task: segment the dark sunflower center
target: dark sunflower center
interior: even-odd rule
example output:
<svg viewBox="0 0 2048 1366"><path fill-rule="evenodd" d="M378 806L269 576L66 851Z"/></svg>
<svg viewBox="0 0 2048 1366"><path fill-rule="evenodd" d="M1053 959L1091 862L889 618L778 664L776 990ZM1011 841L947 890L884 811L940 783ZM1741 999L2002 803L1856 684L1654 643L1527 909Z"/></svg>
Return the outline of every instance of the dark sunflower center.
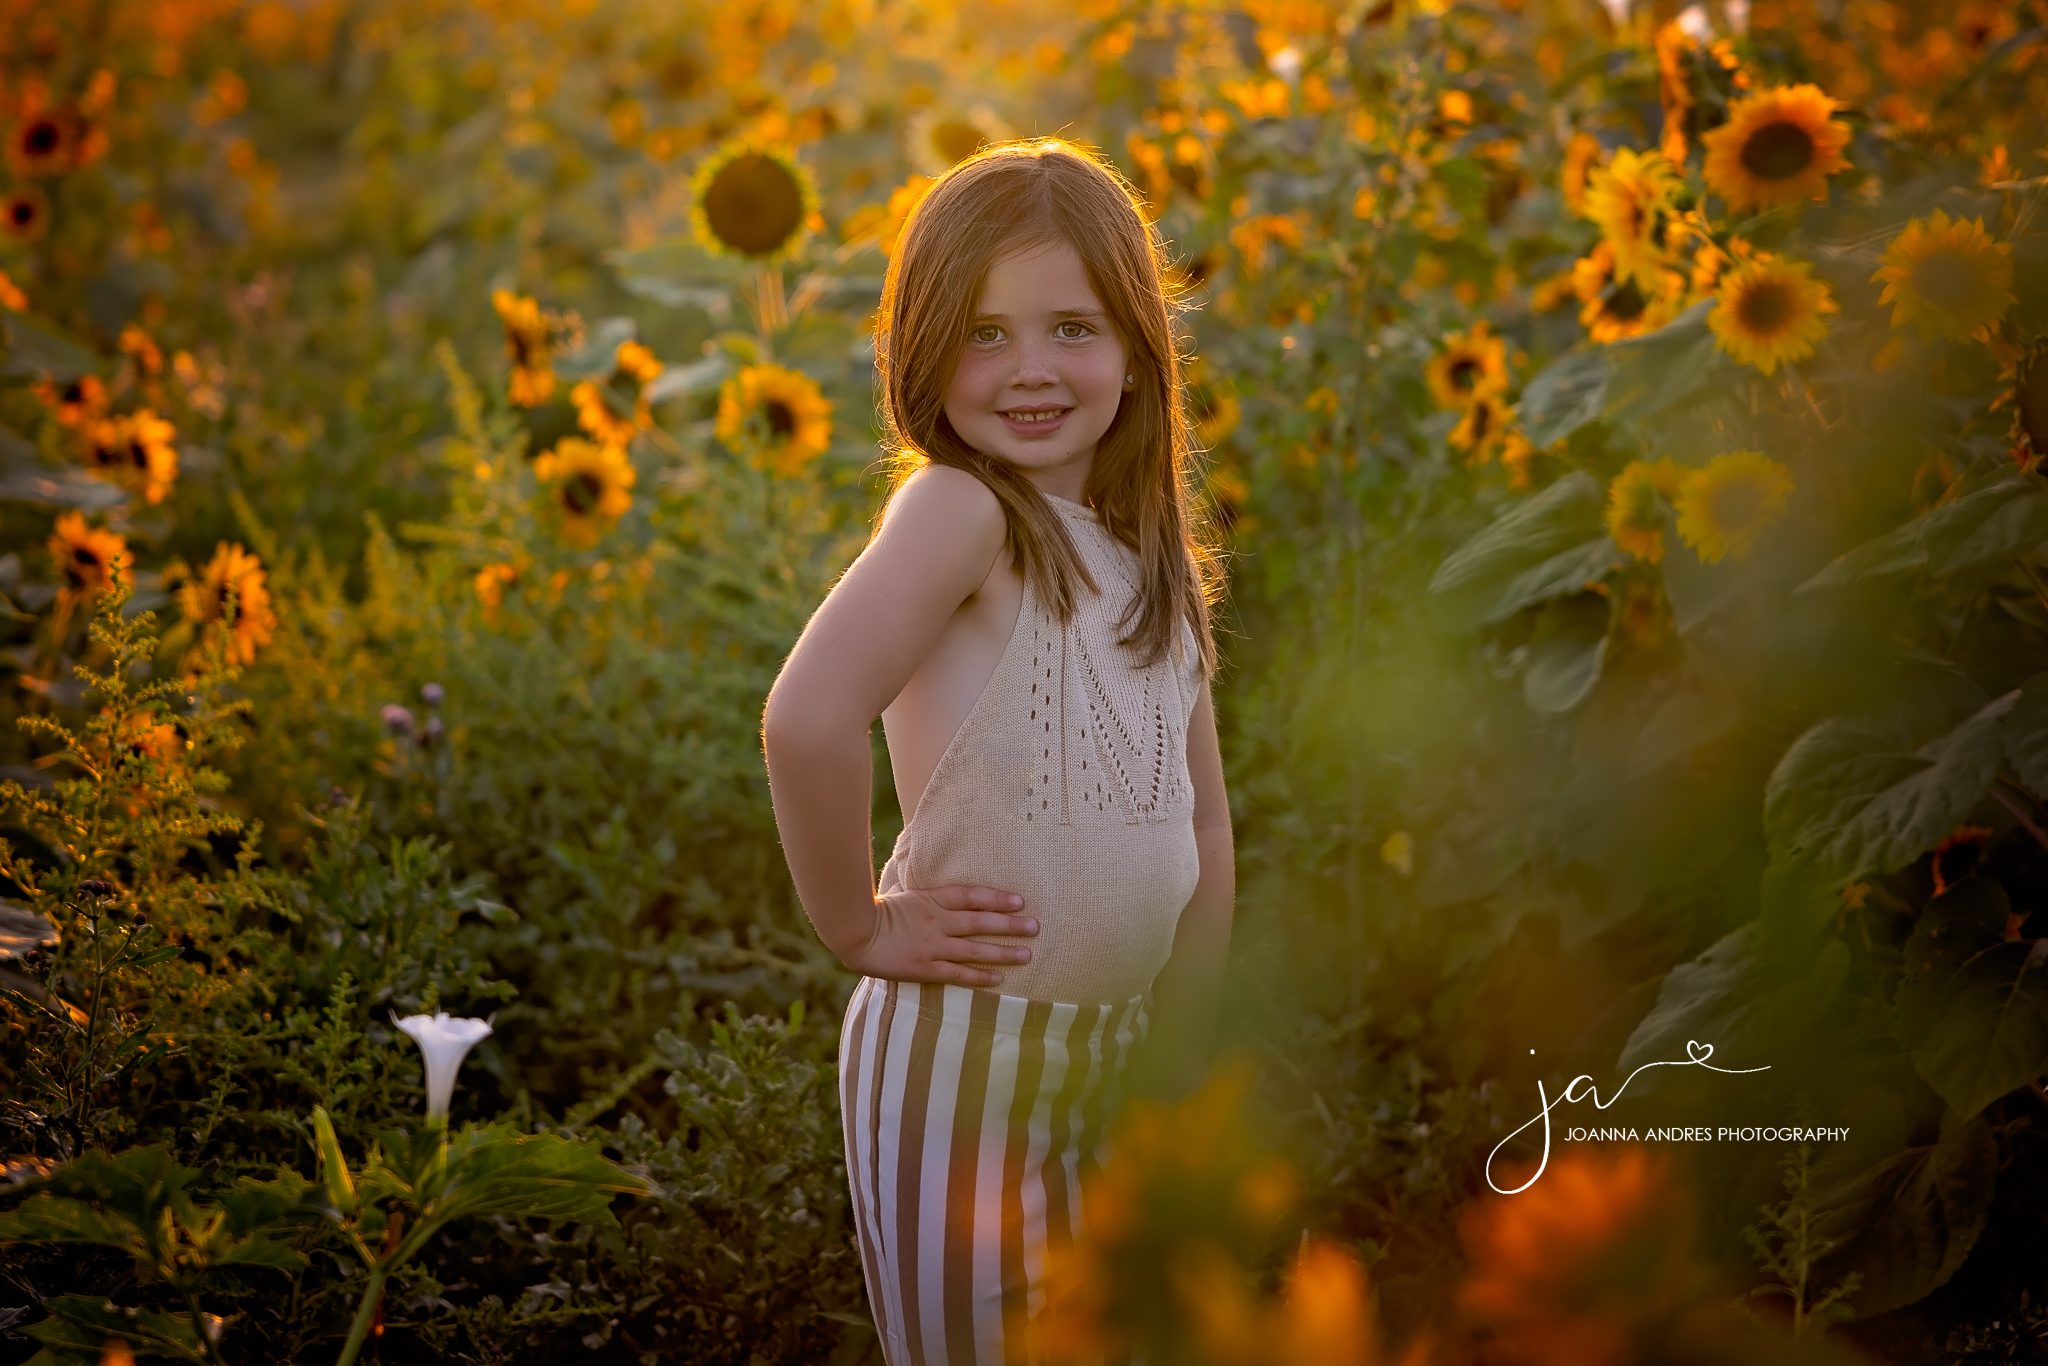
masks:
<svg viewBox="0 0 2048 1366"><path fill-rule="evenodd" d="M1632 279L1623 282L1612 290L1603 304L1603 313L1608 318L1621 323L1630 323L1641 317L1647 306L1647 300Z"/></svg>
<svg viewBox="0 0 2048 1366"><path fill-rule="evenodd" d="M1959 309L1971 302L1977 294L1979 274L1972 260L1953 252L1935 252L1919 263L1912 272L1912 281L1915 288L1927 301L1938 308Z"/></svg>
<svg viewBox="0 0 2048 1366"><path fill-rule="evenodd" d="M704 74L703 67L687 52L675 52L662 61L657 68L656 79L664 94L673 99L685 98L695 92Z"/></svg>
<svg viewBox="0 0 2048 1366"><path fill-rule="evenodd" d="M85 392L81 383L75 381L66 385L61 392L61 402L67 405L82 404L85 400Z"/></svg>
<svg viewBox="0 0 2048 1366"><path fill-rule="evenodd" d="M1448 375L1452 388L1459 392L1468 392L1476 385L1481 369L1480 363L1471 358L1459 358L1449 368Z"/></svg>
<svg viewBox="0 0 2048 1366"><path fill-rule="evenodd" d="M771 399L766 403L764 413L770 432L778 441L785 440L795 433L797 425L795 413L788 404L779 399Z"/></svg>
<svg viewBox="0 0 2048 1366"><path fill-rule="evenodd" d="M930 141L933 150L949 165L965 160L979 150L985 141L979 128L967 121L955 119L939 123L931 132Z"/></svg>
<svg viewBox="0 0 2048 1366"><path fill-rule="evenodd" d="M1753 334L1772 335L1784 330L1796 317L1798 305L1794 290L1785 283L1777 281L1765 281L1753 285L1739 295L1735 309L1736 315L1745 330Z"/></svg>
<svg viewBox="0 0 2048 1366"><path fill-rule="evenodd" d="M37 207L34 201L24 196L11 200L7 207L8 218L11 224L18 228L24 228L33 224L37 217Z"/></svg>
<svg viewBox="0 0 2048 1366"><path fill-rule="evenodd" d="M747 256L768 256L779 250L803 226L802 188L787 166L773 157L758 153L743 153L718 170L705 190L702 207L712 232L723 244Z"/></svg>
<svg viewBox="0 0 2048 1366"><path fill-rule="evenodd" d="M103 562L97 552L88 545L74 545L72 549L71 560L79 570L90 570L100 568Z"/></svg>
<svg viewBox="0 0 2048 1366"><path fill-rule="evenodd" d="M147 471L149 464L149 449L145 442L137 441L130 441L125 444L125 454L127 462L137 470Z"/></svg>
<svg viewBox="0 0 2048 1366"><path fill-rule="evenodd" d="M1762 126L1746 140L1741 151L1740 158L1745 168L1759 178L1770 181L1789 179L1805 171L1815 159L1815 145L1810 134L1796 123L1779 122Z"/></svg>
<svg viewBox="0 0 2048 1366"><path fill-rule="evenodd" d="M1710 503L1713 520L1721 530L1738 532L1745 530L1754 524L1762 512L1765 491L1758 482L1751 480L1736 480L1724 484L1714 492Z"/></svg>
<svg viewBox="0 0 2048 1366"><path fill-rule="evenodd" d="M23 131L22 148L32 156L47 156L53 154L62 145L63 137L61 128L52 120L45 119L33 122Z"/></svg>
<svg viewBox="0 0 2048 1366"><path fill-rule="evenodd" d="M578 516L588 516L600 506L605 489L603 481L597 475L587 472L579 472L565 481L561 495L564 507L572 514Z"/></svg>
<svg viewBox="0 0 2048 1366"><path fill-rule="evenodd" d="M1483 442L1490 433L1493 417L1493 412L1490 404L1480 403L1473 411L1471 429L1472 438L1475 443Z"/></svg>

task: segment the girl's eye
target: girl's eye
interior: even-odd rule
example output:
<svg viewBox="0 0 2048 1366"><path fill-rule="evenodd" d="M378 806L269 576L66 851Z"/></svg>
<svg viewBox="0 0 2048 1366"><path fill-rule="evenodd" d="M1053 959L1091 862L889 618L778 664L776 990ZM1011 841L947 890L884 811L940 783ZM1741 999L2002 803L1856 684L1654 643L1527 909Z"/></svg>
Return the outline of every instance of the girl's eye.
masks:
<svg viewBox="0 0 2048 1366"><path fill-rule="evenodd" d="M971 335L974 340L983 344L993 343L1000 340L1002 335L1000 328L993 325L984 325L974 329Z"/></svg>
<svg viewBox="0 0 2048 1366"><path fill-rule="evenodd" d="M1090 329L1084 324L1074 321L1068 321L1060 324L1055 334L1064 339L1074 340L1084 338L1090 334Z"/></svg>

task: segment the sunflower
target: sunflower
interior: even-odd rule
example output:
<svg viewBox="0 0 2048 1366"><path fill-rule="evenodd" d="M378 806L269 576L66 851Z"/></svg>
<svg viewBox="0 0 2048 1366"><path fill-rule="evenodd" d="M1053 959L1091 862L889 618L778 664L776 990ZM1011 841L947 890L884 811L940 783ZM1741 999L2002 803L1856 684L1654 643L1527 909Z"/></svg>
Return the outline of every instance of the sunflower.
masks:
<svg viewBox="0 0 2048 1366"><path fill-rule="evenodd" d="M1839 311L1825 283L1812 278L1810 265L1761 254L1726 273L1719 285L1719 302L1708 316L1709 327L1717 334L1721 348L1743 363L1753 365L1768 377L1780 363L1797 361L1813 354L1815 343L1828 333L1822 315Z"/></svg>
<svg viewBox="0 0 2048 1366"><path fill-rule="evenodd" d="M28 312L30 308L29 299L4 270L0 270L0 308L16 312Z"/></svg>
<svg viewBox="0 0 2048 1366"><path fill-rule="evenodd" d="M266 584L266 574L258 558L238 544L221 542L204 570L197 577L189 577L180 591L180 604L187 619L200 629L202 645L217 642L228 619L230 595L234 600L232 625L225 644L228 662L246 666L253 662L257 647L270 642L277 623Z"/></svg>
<svg viewBox="0 0 2048 1366"><path fill-rule="evenodd" d="M1604 152L1598 140L1589 133L1579 132L1574 135L1566 146L1560 182L1563 196L1567 206L1573 213L1584 214L1586 194L1591 171L1604 161Z"/></svg>
<svg viewBox="0 0 2048 1366"><path fill-rule="evenodd" d="M534 470L538 479L549 486L548 502L559 522L565 539L575 544L590 545L631 506L631 490L637 475L621 446L594 443L578 437L566 437L535 461Z"/></svg>
<svg viewBox="0 0 2048 1366"><path fill-rule="evenodd" d="M20 244L31 243L41 236L48 226L50 214L47 198L35 186L15 186L0 196L0 235Z"/></svg>
<svg viewBox="0 0 2048 1366"><path fill-rule="evenodd" d="M842 233L849 245L872 240L885 257L892 256L910 215L936 182L932 177L914 174L892 192L885 204L870 204L850 215L843 225Z"/></svg>
<svg viewBox="0 0 2048 1366"><path fill-rule="evenodd" d="M832 405L808 376L772 364L745 367L721 387L715 434L729 446L745 453L756 467L767 468L784 477L794 477L829 447Z"/></svg>
<svg viewBox="0 0 2048 1366"><path fill-rule="evenodd" d="M1663 326L1677 316L1684 304L1685 279L1675 271L1664 271L1652 277L1653 282L1647 290L1634 280L1613 280L1613 249L1603 237L1586 257L1573 264L1572 288L1582 305L1579 320L1593 340L1604 344L1644 334Z"/></svg>
<svg viewBox="0 0 2048 1366"><path fill-rule="evenodd" d="M1728 123L1701 136L1706 152L1703 172L1709 186L1725 200L1732 212L1755 206L1764 208L1825 197L1827 177L1848 165L1841 154L1850 139L1849 126L1831 117L1838 104L1816 85L1780 86L1739 100L1730 108Z"/></svg>
<svg viewBox="0 0 2048 1366"><path fill-rule="evenodd" d="M617 372L636 380L643 385L657 378L664 370L663 363L643 344L631 340L620 343L616 350L614 362Z"/></svg>
<svg viewBox="0 0 2048 1366"><path fill-rule="evenodd" d="M1590 173L1582 213L1597 224L1612 250L1615 278L1636 281L1641 287L1655 289L1657 273L1666 265L1664 227L1682 182L1669 161L1657 152L1641 154L1622 148L1608 165L1596 168Z"/></svg>
<svg viewBox="0 0 2048 1366"><path fill-rule="evenodd" d="M633 416L623 416L616 411L608 395L616 392L609 383L601 385L595 380L578 382L571 390L570 399L576 411L578 424L590 437L601 445L624 447L633 439L642 425L651 420L645 402L636 403Z"/></svg>
<svg viewBox="0 0 2048 1366"><path fill-rule="evenodd" d="M48 541L48 547L57 572L60 596L73 603L87 602L112 587L115 575L129 570L130 558L124 538L110 531L90 527L81 513L74 511L59 518Z"/></svg>
<svg viewBox="0 0 2048 1366"><path fill-rule="evenodd" d="M789 255L801 241L817 211L817 195L809 176L786 149L742 141L728 144L705 161L694 176L691 187L693 224L702 243L715 253L767 260Z"/></svg>
<svg viewBox="0 0 2048 1366"><path fill-rule="evenodd" d="M1444 349L1429 361L1425 370L1425 379L1434 400L1441 409L1467 408L1481 394L1498 394L1505 391L1508 382L1503 339L1489 333L1489 323L1480 319L1469 333L1454 334L1445 339Z"/></svg>
<svg viewBox="0 0 2048 1366"><path fill-rule="evenodd" d="M84 427L105 417L108 404L108 395L105 387L98 377L88 374L64 383L45 382L34 385L34 392L60 425L73 430Z"/></svg>
<svg viewBox="0 0 2048 1366"><path fill-rule="evenodd" d="M1688 473L1680 484L1675 501L1678 535L1707 563L1716 563L1726 555L1742 561L1762 532L1778 518L1793 492L1793 481L1787 467L1756 452L1744 450L1717 457L1705 467Z"/></svg>
<svg viewBox="0 0 2048 1366"><path fill-rule="evenodd" d="M7 134L6 159L16 175L26 177L45 177L63 174L85 159L88 129L75 111L65 108L38 108L23 113Z"/></svg>
<svg viewBox="0 0 2048 1366"><path fill-rule="evenodd" d="M982 104L961 112L946 113L937 106L926 106L907 119L904 126L905 142L911 163L927 174L936 177L988 146L1010 136L989 105Z"/></svg>
<svg viewBox="0 0 2048 1366"><path fill-rule="evenodd" d="M555 383L550 357L559 329L558 324L542 311L534 299L499 288L492 295L493 307L503 322L506 351L513 364L508 393L509 401L520 407L532 407L544 402L552 395Z"/></svg>
<svg viewBox="0 0 2048 1366"><path fill-rule="evenodd" d="M1684 473L1675 462L1667 458L1653 463L1634 461L1619 473L1610 485L1606 519L1608 533L1617 546L1637 559L1649 563L1660 563L1665 550L1663 530L1669 516L1668 502L1677 495Z"/></svg>
<svg viewBox="0 0 2048 1366"><path fill-rule="evenodd" d="M1447 438L1453 447L1466 452L1467 464L1475 466L1491 461L1506 439L1514 418L1514 411L1497 392L1488 391L1475 394L1457 425Z"/></svg>
<svg viewBox="0 0 2048 1366"><path fill-rule="evenodd" d="M173 425L145 407L130 415L87 422L83 427L86 461L97 470L141 494L150 504L162 503L178 475L178 455L173 442L176 433Z"/></svg>
<svg viewBox="0 0 2048 1366"><path fill-rule="evenodd" d="M1884 263L1871 278L1886 285L1878 303L1894 303L1892 325L1896 328L1915 321L1925 338L1943 335L1958 341L1983 332L2017 301L2009 289L2012 279L2009 244L1996 241L1985 231L1982 220L1951 219L1938 208L1929 218L1912 220L1885 250Z"/></svg>

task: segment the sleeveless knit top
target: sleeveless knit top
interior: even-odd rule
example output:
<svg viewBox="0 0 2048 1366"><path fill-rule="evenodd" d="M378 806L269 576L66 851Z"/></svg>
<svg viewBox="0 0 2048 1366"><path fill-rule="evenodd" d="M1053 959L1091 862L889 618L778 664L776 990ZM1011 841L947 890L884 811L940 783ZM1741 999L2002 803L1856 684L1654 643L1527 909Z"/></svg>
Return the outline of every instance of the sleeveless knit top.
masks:
<svg viewBox="0 0 2048 1366"><path fill-rule="evenodd" d="M993 674L944 752L881 875L881 891L974 884L1016 893L1041 927L1035 939L989 937L989 942L1030 945L1030 963L1000 966L1002 994L1081 1004L1120 1004L1147 991L1170 954L1179 917L1200 875L1186 749L1187 726L1203 680L1192 628L1183 622L1181 648L1147 668L1119 640L1119 624L1137 592L1138 561L1085 506L1048 495L1099 588L1093 595L1081 584L1073 616L1062 624L1027 576L1013 634Z"/></svg>

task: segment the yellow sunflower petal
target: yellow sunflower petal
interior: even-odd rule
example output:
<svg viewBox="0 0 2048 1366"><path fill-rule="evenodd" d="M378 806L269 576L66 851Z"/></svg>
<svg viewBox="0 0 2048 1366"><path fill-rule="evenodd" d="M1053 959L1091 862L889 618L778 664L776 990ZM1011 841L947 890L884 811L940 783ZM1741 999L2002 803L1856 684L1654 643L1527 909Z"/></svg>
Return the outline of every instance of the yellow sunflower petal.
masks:
<svg viewBox="0 0 2048 1366"><path fill-rule="evenodd" d="M1928 339L1938 335L1961 341L1996 323L2016 301L2009 287L2012 281L2011 246L1994 240L1979 220L1951 219L1938 208L1928 218L1912 220L1885 250L1884 263L1871 278L1886 285L1878 302L1893 304L1893 327L1914 323Z"/></svg>
<svg viewBox="0 0 2048 1366"><path fill-rule="evenodd" d="M1695 549L1702 561L1713 564L1727 556L1742 561L1763 532L1779 518L1795 486L1787 467L1754 451L1740 451L1724 455L1686 476L1676 495L1677 530L1683 542Z"/></svg>
<svg viewBox="0 0 2048 1366"><path fill-rule="evenodd" d="M1725 125L1701 135L1706 151L1703 172L1708 185L1736 212L1753 206L1764 208L1826 197L1827 177L1847 167L1841 152L1852 136L1846 124L1831 117L1838 104L1814 84L1778 87L1745 97L1732 105Z"/></svg>
<svg viewBox="0 0 2048 1366"><path fill-rule="evenodd" d="M1724 351L1770 376L1779 364L1801 360L1813 354L1816 344L1828 331L1822 315L1839 311L1825 283L1812 278L1809 264L1761 255L1729 271L1719 283L1718 305L1709 313L1708 322Z"/></svg>

